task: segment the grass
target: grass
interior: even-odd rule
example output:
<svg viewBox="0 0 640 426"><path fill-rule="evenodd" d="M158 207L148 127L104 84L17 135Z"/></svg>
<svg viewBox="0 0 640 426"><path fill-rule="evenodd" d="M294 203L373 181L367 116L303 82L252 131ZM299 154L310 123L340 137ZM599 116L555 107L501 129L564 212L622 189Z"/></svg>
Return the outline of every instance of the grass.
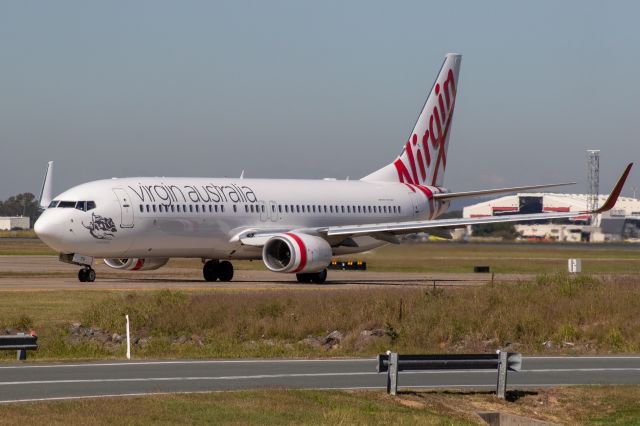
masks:
<svg viewBox="0 0 640 426"><path fill-rule="evenodd" d="M439 414L427 409L414 409L400 404L380 393L360 393L317 391L293 391L271 390L197 394L164 395L130 398L115 398L12 405L0 407L0 424L48 424L55 425L82 424L110 425L115 424L152 424L156 425L191 424L222 424L253 425L276 424L291 425L344 424L353 425L386 424L412 425L417 424L437 425L463 424L477 424L464 416Z"/></svg>
<svg viewBox="0 0 640 426"><path fill-rule="evenodd" d="M0 230L0 238L34 238L32 239L38 238L32 228L28 230Z"/></svg>
<svg viewBox="0 0 640 426"><path fill-rule="evenodd" d="M249 425L278 424L289 425L346 424L350 425L389 424L462 425L483 423L477 413L484 411L496 411L568 425L622 425L637 424L640 417L640 386L578 386L513 393L517 398L514 402L504 402L490 393L458 392L402 392L395 398L378 391L350 391L271 390L185 394L173 394L123 398L107 398L0 405L0 424L50 424L54 425L83 424L109 425L114 424L136 425L155 424L224 424Z"/></svg>
<svg viewBox="0 0 640 426"><path fill-rule="evenodd" d="M221 289L206 291L151 291L137 292L95 291L1 292L0 297L0 327L35 328L39 335L40 348L31 359L93 359L122 357L125 346L109 342L71 339L69 329L72 322L105 330L105 335L124 334L124 314L130 315L133 337L145 339L145 345L133 346L135 358L310 357L369 356L392 349L402 352L490 352L500 347L532 354L634 353L640 351L640 287L635 277L597 278L587 275L575 277L564 274L540 276L530 281L511 284L501 283L479 287L454 289L385 288L375 289L303 289L232 291ZM336 329L344 335L337 347L329 348L315 342ZM363 331L380 328L382 336L366 336ZM11 360L14 354L0 354L0 359Z"/></svg>

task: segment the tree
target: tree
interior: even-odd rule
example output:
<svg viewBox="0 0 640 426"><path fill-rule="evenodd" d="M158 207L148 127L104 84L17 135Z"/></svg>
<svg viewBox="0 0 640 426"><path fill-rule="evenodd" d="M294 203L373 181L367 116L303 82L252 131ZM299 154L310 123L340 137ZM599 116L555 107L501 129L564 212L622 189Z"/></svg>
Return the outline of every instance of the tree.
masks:
<svg viewBox="0 0 640 426"><path fill-rule="evenodd" d="M0 216L28 216L30 219L32 225L40 214L39 209L39 203L34 194L28 192L9 197L5 202L0 202Z"/></svg>
<svg viewBox="0 0 640 426"><path fill-rule="evenodd" d="M516 231L513 223L507 222L502 223L494 223L475 225L472 226L472 233L474 236L485 237L500 237L506 240L512 240L519 236L518 232Z"/></svg>

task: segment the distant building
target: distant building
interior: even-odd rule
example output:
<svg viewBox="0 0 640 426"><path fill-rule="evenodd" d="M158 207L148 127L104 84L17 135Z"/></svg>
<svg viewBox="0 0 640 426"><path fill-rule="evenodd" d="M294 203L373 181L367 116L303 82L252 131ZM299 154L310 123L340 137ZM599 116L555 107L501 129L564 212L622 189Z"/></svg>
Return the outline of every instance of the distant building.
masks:
<svg viewBox="0 0 640 426"><path fill-rule="evenodd" d="M575 242L584 241L598 242L611 241L640 241L640 200L627 197L620 197L614 209L608 212L598 215L593 218L589 215L580 215L567 219L559 219L530 222L515 225L516 231L522 235L522 239L541 240L571 241ZM515 195L507 196L465 207L463 211L463 217L468 218L505 215L506 214L523 214L549 212L559 212L586 211L588 195L584 194L530 193L520 193ZM599 198L599 206L604 203L608 196L602 194ZM471 227L467 227L467 233L471 235Z"/></svg>
<svg viewBox="0 0 640 426"><path fill-rule="evenodd" d="M25 217L19 216L21 217L0 217L0 230L11 230L16 228L25 229L30 229L30 217Z"/></svg>

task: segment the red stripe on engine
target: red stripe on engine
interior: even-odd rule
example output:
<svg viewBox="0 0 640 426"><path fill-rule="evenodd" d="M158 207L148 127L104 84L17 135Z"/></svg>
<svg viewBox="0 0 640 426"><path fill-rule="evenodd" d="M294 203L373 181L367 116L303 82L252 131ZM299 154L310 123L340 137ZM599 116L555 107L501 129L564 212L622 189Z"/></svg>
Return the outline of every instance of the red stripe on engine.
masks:
<svg viewBox="0 0 640 426"><path fill-rule="evenodd" d="M303 269L306 265L307 259L306 248L301 238L295 234L291 233L286 233L286 235L290 236L298 245L301 253L300 262L298 268L291 272L296 273Z"/></svg>
<svg viewBox="0 0 640 426"><path fill-rule="evenodd" d="M138 259L136 265L131 269L135 271L141 269L144 264L144 259Z"/></svg>

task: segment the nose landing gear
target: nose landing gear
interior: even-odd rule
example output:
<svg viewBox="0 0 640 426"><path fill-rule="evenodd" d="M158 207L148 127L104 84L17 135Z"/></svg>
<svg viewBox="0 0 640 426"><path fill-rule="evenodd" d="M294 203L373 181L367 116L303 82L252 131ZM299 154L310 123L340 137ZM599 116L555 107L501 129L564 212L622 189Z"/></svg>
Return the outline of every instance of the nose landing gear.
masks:
<svg viewBox="0 0 640 426"><path fill-rule="evenodd" d="M203 276L205 280L209 282L213 282L219 280L223 282L228 282L232 280L234 273L233 265L228 261L209 260L204 263L203 269Z"/></svg>
<svg viewBox="0 0 640 426"><path fill-rule="evenodd" d="M96 277L96 275L95 270L88 266L85 267L79 270L78 274L78 278L80 282L94 282Z"/></svg>

